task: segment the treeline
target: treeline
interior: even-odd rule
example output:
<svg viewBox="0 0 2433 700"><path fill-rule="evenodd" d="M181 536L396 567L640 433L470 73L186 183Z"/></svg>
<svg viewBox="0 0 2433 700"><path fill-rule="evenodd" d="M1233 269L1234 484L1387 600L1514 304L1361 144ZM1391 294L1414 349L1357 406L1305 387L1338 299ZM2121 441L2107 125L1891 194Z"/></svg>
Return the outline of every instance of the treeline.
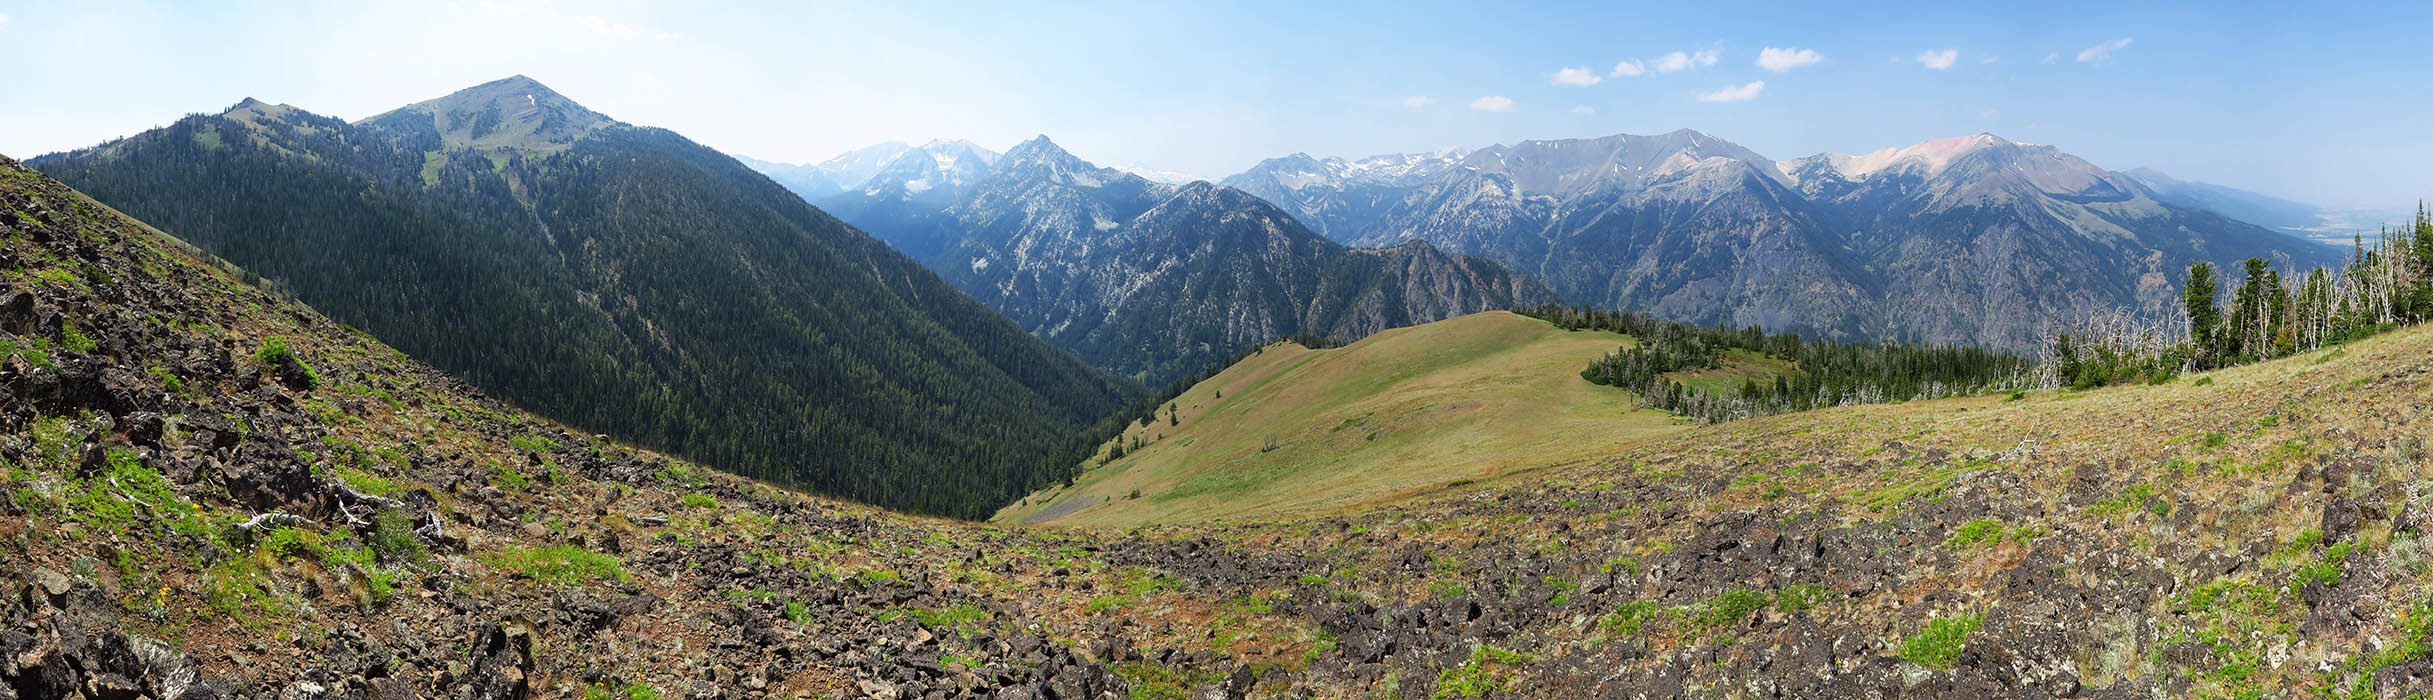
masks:
<svg viewBox="0 0 2433 700"><path fill-rule="evenodd" d="M2143 322L2113 314L2085 319L2053 332L2044 371L2046 384L2083 388L2131 382L2162 383L2183 372L2206 370L2272 359L2345 342L2433 318L2433 211L2421 206L2408 226L2385 230L2371 246L2359 236L2347 264L2340 270L2321 268L2287 276L2260 258L2246 260L2239 271L2240 281L2223 304L2218 271L2205 262L2192 265L2179 293L2183 315L2179 323Z"/></svg>
<svg viewBox="0 0 2433 700"><path fill-rule="evenodd" d="M1712 422L1835 406L1977 394L2021 385L2033 380L2036 363L2024 357L1977 348L1844 343L1806 339L1794 333L1767 333L1757 327L1708 329L1640 315L1550 304L1517 311L1569 330L1603 330L1632 336L1638 342L1591 362L1580 374L1589 382L1636 391L1646 406ZM1748 351L1791 363L1795 369L1765 382L1747 378L1737 390L1719 392L1700 390L1667 376L1673 372L1722 368L1730 350Z"/></svg>

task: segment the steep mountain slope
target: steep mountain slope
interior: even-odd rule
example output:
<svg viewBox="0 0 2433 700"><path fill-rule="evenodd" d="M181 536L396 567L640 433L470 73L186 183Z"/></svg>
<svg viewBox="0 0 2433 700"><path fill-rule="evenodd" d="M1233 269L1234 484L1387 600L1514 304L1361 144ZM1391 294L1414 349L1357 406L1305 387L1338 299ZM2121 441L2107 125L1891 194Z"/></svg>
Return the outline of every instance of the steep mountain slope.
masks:
<svg viewBox="0 0 2433 700"><path fill-rule="evenodd" d="M1097 543L1085 552L1067 537L975 527L810 498L594 437L523 413L281 296L243 283L239 273L3 157L0 164L0 514L0 698L229 698L824 697L1178 697L1186 690L1246 690L1257 681L1246 664L1307 663L1317 627L1288 615L1245 609L1172 574L1112 564ZM1128 552L1165 547L1134 540Z"/></svg>
<svg viewBox="0 0 2433 700"><path fill-rule="evenodd" d="M157 222L415 355L554 418L701 459L724 469L908 509L973 517L1063 474L1079 449L1066 435L1112 410L1129 388L1039 341L879 242L826 215L731 159L663 130L627 126L591 112L519 76L353 123L249 101L221 115L195 115L165 128L34 164L121 209Z"/></svg>
<svg viewBox="0 0 2433 700"><path fill-rule="evenodd" d="M2150 168L2136 168L2120 173L2136 180L2163 201L2192 208L2210 210L2231 218L2282 231L2297 231L2323 225L2333 213L2321 207L2244 190L2201 182L2180 180Z"/></svg>
<svg viewBox="0 0 2433 700"><path fill-rule="evenodd" d="M1828 230L1852 231L1851 251L1881 279L1876 292L1897 314L1901 336L1940 342L1978 338L2001 339L2006 347L2032 348L2045 331L2045 319L2021 309L2070 314L2124 307L2158 318L2176 316L2175 290L2191 264L2202 261L2222 266L2247 257L2277 258L2307 269L2339 263L2341 251L2305 242L2209 212L2161 202L2133 179L2104 170L2049 146L2024 145L1983 134L1855 157L1822 155L1785 165L1804 193L1818 203Z"/></svg>
<svg viewBox="0 0 2433 700"><path fill-rule="evenodd" d="M1449 483L1605 456L1626 446L1684 429L1686 424L1663 412L1639 409L1632 395L1583 381L1576 369L1630 341L1627 337L1603 332L1567 332L1545 322L1498 310L1382 332L1341 348L1313 350L1289 343L1270 344L1170 401L1173 409L1115 439L1125 449L1102 452L1073 484L1044 490L997 513L997 522L1119 528L1141 525L1357 512L1364 507L1442 488Z"/></svg>
<svg viewBox="0 0 2433 700"><path fill-rule="evenodd" d="M856 188L874 176L890 161L914 147L900 142L887 142L854 150L816 164L796 164L769 162L738 156L737 160L764 174L807 200Z"/></svg>
<svg viewBox="0 0 2433 700"><path fill-rule="evenodd" d="M887 161L872 175L850 189L806 198L825 211L868 231L877 232L894 247L917 260L927 260L952 241L952 223L937 215L961 199L966 189L989 174L1000 155L961 140L939 140L908 150Z"/></svg>
<svg viewBox="0 0 2433 700"><path fill-rule="evenodd" d="M919 258L957 287L1037 334L1101 367L1157 383L1277 336L1307 334L1347 341L1389 328L1488 309L1536 303L1553 298L1541 286L1484 260L1449 255L1423 244L1376 250L1350 249L1313 234L1279 210L1242 192L1201 182L1174 187L1080 160L1041 136L1009 150L950 207L934 213L910 202L883 216L864 209L873 231ZM925 227L887 224L887 216L933 222Z"/></svg>
<svg viewBox="0 0 2433 700"><path fill-rule="evenodd" d="M1365 168L1295 156L1271 160L1226 181L1277 203L1337 241L1374 246L1424 238L1457 253L1487 256L1535 277L1573 301L1640 310L1694 323L1754 324L1833 337L1986 344L2013 350L2036 349L2048 324L2099 310L2135 306L2198 260L2226 264L2249 257L2284 259L2303 268L2337 261L2339 252L2162 198L2133 178L2102 170L2050 147L2015 144L1990 135L1940 140L1858 156L1827 154L1778 163L1728 141L1685 129L1661 135L1523 142L1465 153L1364 158Z"/></svg>

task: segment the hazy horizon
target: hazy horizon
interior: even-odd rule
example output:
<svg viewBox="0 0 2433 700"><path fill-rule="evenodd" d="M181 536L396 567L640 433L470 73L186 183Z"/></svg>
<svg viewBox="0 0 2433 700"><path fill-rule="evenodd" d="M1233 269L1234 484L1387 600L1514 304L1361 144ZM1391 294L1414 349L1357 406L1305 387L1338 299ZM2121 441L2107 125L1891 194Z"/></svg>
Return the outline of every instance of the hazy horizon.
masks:
<svg viewBox="0 0 2433 700"><path fill-rule="evenodd" d="M998 151L1039 133L1104 166L1144 166L1216 179L1289 152L1349 158L1511 142L1697 129L1777 159L1867 151L1980 132L2059 148L2113 170L2140 168L2335 208L2399 209L2433 193L2433 143L2419 123L2433 96L2405 88L2427 60L2408 50L2408 32L2433 17L2421 7L2150 9L2098 5L1934 11L1796 7L1774 11L1539 5L1486 16L1457 5L1138 7L1120 4L1013 7L919 4L804 8L785 5L688 8L640 3L497 2L212 8L118 2L57 6L0 5L0 56L44 67L0 95L0 151L21 158L97 144L252 97L351 120L518 73L616 119L672 129L729 154L807 164L879 142L961 138Z"/></svg>

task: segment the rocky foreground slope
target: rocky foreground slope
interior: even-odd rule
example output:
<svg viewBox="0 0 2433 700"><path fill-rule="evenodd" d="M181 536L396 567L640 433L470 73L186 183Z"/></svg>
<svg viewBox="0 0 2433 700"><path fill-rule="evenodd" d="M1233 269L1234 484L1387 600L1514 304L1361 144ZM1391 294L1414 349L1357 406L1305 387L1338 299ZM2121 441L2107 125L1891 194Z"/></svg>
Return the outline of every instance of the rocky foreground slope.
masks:
<svg viewBox="0 0 2433 700"><path fill-rule="evenodd" d="M701 697L1322 698L1807 697L2392 697L2433 690L2425 443L2433 331L2407 330L2344 348L2147 387L1869 406L1697 428L1591 463L1520 471L1359 515L1271 523L1097 532L999 528L915 518L800 496L540 422L298 306L237 282L235 274L13 162L0 161L0 342L0 698Z"/></svg>

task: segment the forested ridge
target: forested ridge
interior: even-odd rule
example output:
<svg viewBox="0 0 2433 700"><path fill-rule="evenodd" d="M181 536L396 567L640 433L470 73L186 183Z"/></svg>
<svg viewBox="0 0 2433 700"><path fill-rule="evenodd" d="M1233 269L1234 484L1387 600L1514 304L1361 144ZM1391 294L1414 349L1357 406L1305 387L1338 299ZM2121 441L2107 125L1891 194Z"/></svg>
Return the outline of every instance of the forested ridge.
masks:
<svg viewBox="0 0 2433 700"><path fill-rule="evenodd" d="M1590 363L1580 374L1590 382L1637 391L1644 405L1711 422L1834 406L1977 394L2026 384L2035 377L2036 362L2023 357L1983 348L1851 343L1806 339L1793 332L1768 333L1758 328L1703 328L1638 314L1548 304L1517 311L1569 330L1602 330L1632 336L1634 342ZM1734 391L1699 390L1669 375L1679 371L1724 368L1726 351L1738 349L1789 362L1794 371L1774 374L1771 381L1746 380Z"/></svg>
<svg viewBox="0 0 2433 700"><path fill-rule="evenodd" d="M448 144L512 136L520 115L534 134L562 135L580 108L533 83L507 86L509 111L474 103L447 117L408 108L355 124L250 102L224 115L193 115L167 127L90 149L37 159L33 164L95 197L260 274L319 309L487 389L569 424L682 454L738 473L916 512L976 518L1031 489L1062 479L1094 446L1080 433L1139 391L1038 340L879 242L818 211L730 158L666 131L607 122L535 147Z"/></svg>

